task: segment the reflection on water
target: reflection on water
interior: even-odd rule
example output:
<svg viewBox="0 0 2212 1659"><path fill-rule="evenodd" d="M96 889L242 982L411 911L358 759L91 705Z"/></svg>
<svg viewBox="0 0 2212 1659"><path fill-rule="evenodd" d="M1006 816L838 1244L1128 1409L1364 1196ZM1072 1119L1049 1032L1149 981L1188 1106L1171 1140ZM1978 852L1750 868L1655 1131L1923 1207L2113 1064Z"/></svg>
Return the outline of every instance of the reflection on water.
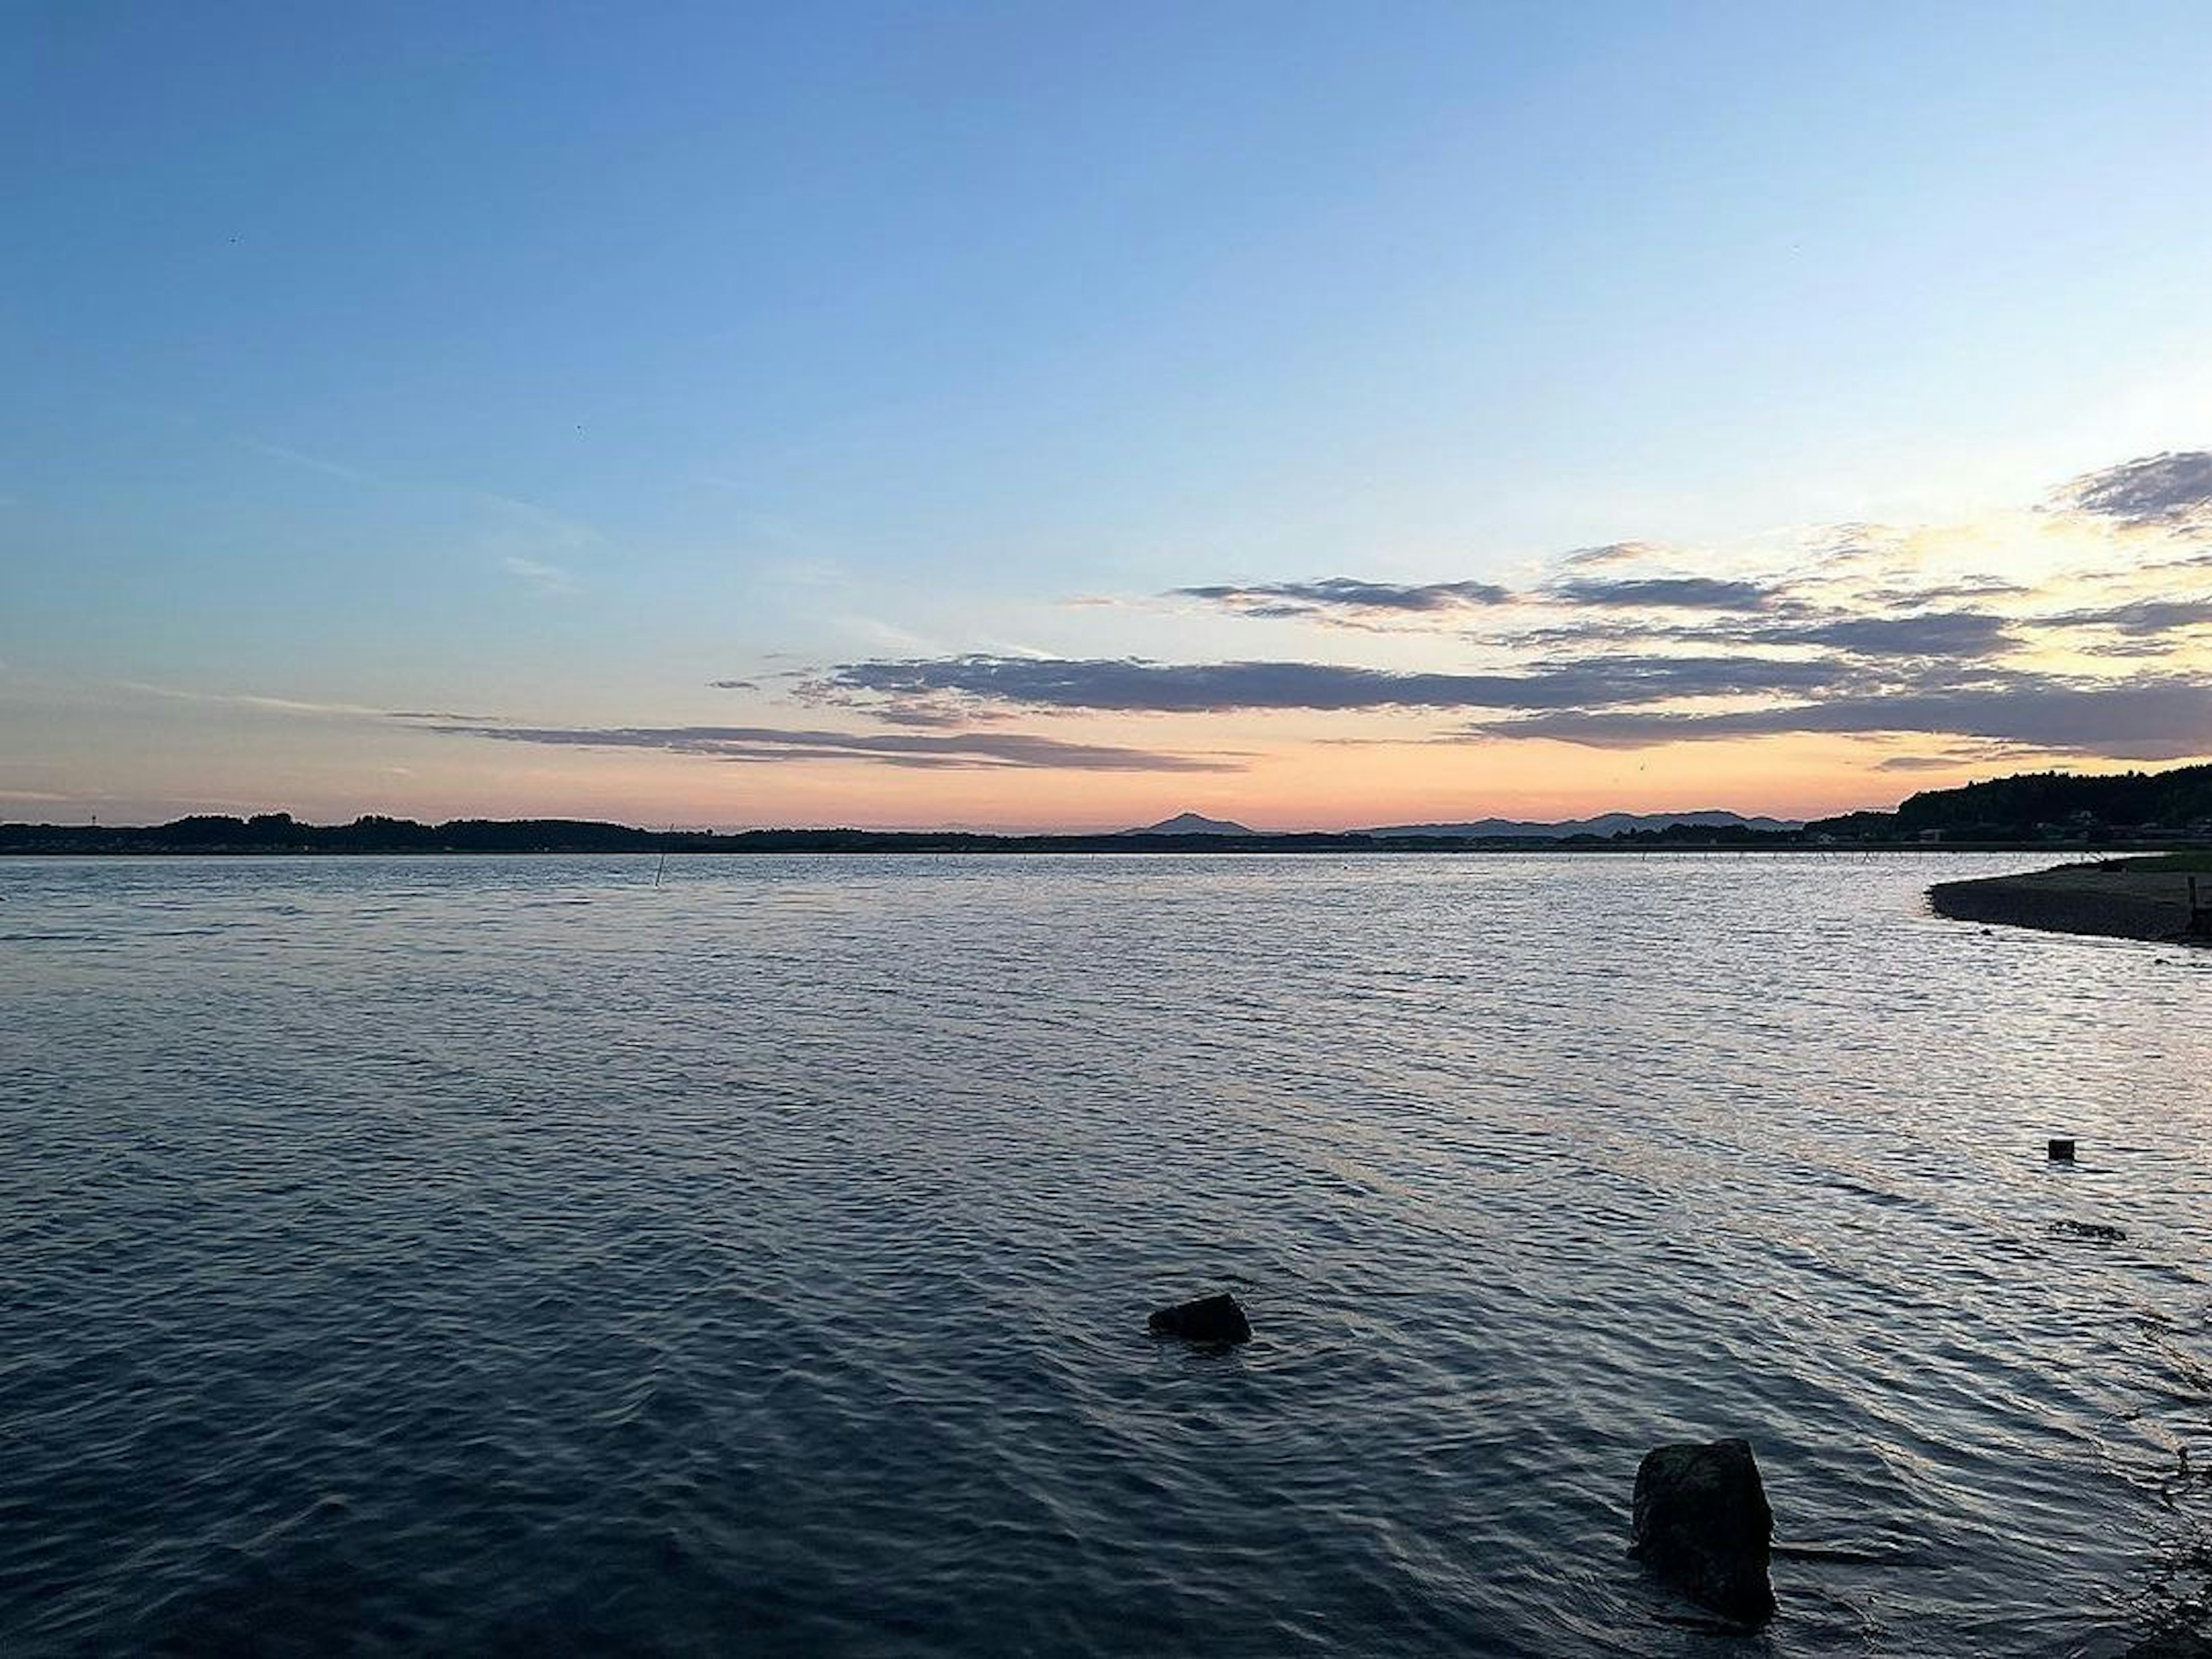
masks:
<svg viewBox="0 0 2212 1659"><path fill-rule="evenodd" d="M2124 943L1981 931L1923 915L1919 890L1982 860L1788 858L677 860L655 891L649 859L0 864L0 1650L460 1651L567 1644L658 1652L1736 1653L1741 1647L1656 1621L1677 1607L1624 1554L1637 1459L1660 1440L1741 1433L1756 1443L1778 1519L1777 1654L2111 1654L2191 1595L2211 1507L2207 957ZM1155 1344L1146 1309L1224 1285L1251 1311L1257 1340L1227 1354ZM2048 1134L2076 1135L2078 1164L2046 1164Z"/></svg>

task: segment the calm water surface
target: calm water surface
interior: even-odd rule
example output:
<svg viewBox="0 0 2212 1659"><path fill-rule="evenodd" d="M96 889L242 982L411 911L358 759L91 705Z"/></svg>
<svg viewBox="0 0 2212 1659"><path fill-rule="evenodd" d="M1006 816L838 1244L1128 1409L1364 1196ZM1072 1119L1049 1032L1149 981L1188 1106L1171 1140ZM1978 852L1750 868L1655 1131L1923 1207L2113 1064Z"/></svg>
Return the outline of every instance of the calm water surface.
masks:
<svg viewBox="0 0 2212 1659"><path fill-rule="evenodd" d="M649 859L0 862L0 1652L978 1654L2109 1655L2176 1613L2211 1573L2212 957L2142 945L1982 931L1923 914L1929 880L1999 863L1954 858L1121 858L678 860L656 891ZM1624 1556L1629 1488L1649 1445L1734 1432L1756 1443L1784 1540L1829 1553L1776 1563L1782 1616L1762 1642L1730 1642L1659 1621L1683 1610ZM1150 1305L1226 1285L1250 1309L1258 1340L1225 1355L1148 1340ZM2078 1166L2045 1164L2047 1134L2080 1138Z"/></svg>

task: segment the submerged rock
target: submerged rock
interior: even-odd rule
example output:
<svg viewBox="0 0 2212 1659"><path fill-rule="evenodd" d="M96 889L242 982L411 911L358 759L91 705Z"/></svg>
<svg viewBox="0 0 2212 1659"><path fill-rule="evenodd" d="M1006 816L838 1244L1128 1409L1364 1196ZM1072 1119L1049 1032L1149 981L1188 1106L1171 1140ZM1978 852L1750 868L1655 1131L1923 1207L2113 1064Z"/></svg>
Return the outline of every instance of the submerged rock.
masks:
<svg viewBox="0 0 2212 1659"><path fill-rule="evenodd" d="M1773 1519L1753 1452L1746 1440L1734 1438L1709 1443L1663 1445L1647 1454L1639 1468L1634 1488L1631 1552L1700 1605L1743 1624L1757 1624L1772 1617L1776 1607L1768 1576Z"/></svg>
<svg viewBox="0 0 2212 1659"><path fill-rule="evenodd" d="M2123 1659L2212 1659L2212 1639L2196 1631L2177 1627L2154 1635L2128 1650Z"/></svg>
<svg viewBox="0 0 2212 1659"><path fill-rule="evenodd" d="M1197 1342L1239 1343L1249 1340L1252 1333L1246 1315L1233 1297L1224 1292L1159 1310L1148 1316L1148 1328L1153 1334L1176 1337Z"/></svg>

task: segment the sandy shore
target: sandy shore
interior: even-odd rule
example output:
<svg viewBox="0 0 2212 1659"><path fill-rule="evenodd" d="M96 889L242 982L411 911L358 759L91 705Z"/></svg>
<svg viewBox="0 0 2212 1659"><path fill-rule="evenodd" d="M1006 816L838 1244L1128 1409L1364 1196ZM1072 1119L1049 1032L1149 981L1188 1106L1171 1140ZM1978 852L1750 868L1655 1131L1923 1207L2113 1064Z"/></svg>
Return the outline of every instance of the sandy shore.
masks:
<svg viewBox="0 0 2212 1659"><path fill-rule="evenodd" d="M2190 938L2189 876L2180 872L2122 868L2106 864L2080 864L2033 873L1940 884L1929 890L1929 902L1936 914L1958 920L2020 926L2054 931L2159 941L2212 945L2212 937ZM2197 878L2204 902L2212 905L2212 876Z"/></svg>

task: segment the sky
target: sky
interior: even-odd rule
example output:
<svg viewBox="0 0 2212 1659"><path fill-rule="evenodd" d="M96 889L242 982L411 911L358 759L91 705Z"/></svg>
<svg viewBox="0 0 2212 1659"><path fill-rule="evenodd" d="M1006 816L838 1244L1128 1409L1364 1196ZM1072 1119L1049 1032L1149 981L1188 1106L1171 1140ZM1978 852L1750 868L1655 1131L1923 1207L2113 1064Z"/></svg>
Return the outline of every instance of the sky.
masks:
<svg viewBox="0 0 2212 1659"><path fill-rule="evenodd" d="M0 2L0 819L152 823L191 811L611 817L640 823L1112 829L1193 809L1273 830L1711 807L1807 817L2018 769L2112 770L2212 757L2212 40L2201 4L1132 3L289 4Z"/></svg>

